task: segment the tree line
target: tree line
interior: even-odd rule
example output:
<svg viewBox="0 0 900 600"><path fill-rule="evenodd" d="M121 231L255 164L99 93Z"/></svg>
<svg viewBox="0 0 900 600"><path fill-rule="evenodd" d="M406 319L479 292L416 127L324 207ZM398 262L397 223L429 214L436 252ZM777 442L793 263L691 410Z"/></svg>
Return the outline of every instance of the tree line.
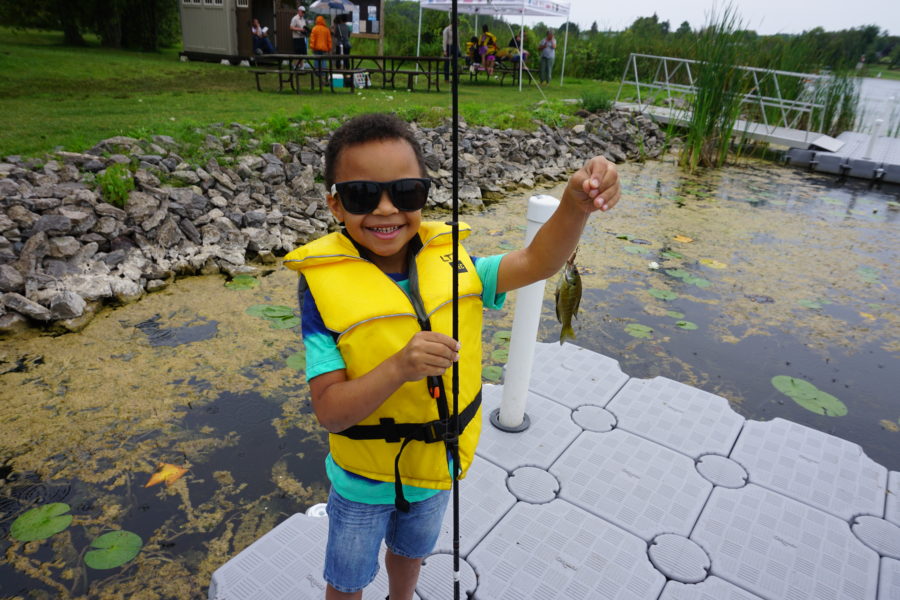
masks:
<svg viewBox="0 0 900 600"><path fill-rule="evenodd" d="M103 46L151 51L180 44L179 0L0 0L0 22L14 26L62 30L66 44L84 45L86 35L96 35ZM700 41L708 24L695 27L686 21L673 29L668 21L662 21L655 15L637 18L625 31L599 31L596 21L587 30L570 21L556 26L540 23L526 27L525 48L535 55L538 43L552 27L561 41L568 31L566 73L575 77L615 81L621 77L629 54L633 52L682 58L703 59ZM798 34L759 35L751 30L739 29L732 34L734 43L740 46L743 65L799 72L840 71L856 66L863 57L866 64L880 63L893 68L900 68L900 37L891 35L874 25L830 32L817 28ZM418 39L419 3L408 0L385 0L385 53L395 55L441 55L441 31L449 22L448 12L422 10L422 37ZM461 14L459 18L461 46L486 23L502 45L520 28L517 20ZM362 52L369 40L359 40L358 50ZM277 0L292 7L296 0Z"/></svg>

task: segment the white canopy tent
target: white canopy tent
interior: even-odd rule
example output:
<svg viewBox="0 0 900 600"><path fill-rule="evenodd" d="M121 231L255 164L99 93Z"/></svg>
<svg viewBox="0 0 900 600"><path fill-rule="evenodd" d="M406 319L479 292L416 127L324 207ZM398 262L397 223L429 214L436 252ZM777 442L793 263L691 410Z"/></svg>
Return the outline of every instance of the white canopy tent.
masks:
<svg viewBox="0 0 900 600"><path fill-rule="evenodd" d="M521 16L520 29L521 39L524 39L524 16L563 17L569 22L570 8L569 3L550 0L457 0L457 12L467 14L497 16ZM422 10L427 9L438 10L449 12L452 8L452 2L448 0L419 0L420 4L417 51L418 55L421 38ZM561 66L560 81L562 85L566 58L568 31L568 26L565 33L562 65ZM522 79L520 71L519 84L520 91L522 86ZM521 71L524 61L519 61Z"/></svg>

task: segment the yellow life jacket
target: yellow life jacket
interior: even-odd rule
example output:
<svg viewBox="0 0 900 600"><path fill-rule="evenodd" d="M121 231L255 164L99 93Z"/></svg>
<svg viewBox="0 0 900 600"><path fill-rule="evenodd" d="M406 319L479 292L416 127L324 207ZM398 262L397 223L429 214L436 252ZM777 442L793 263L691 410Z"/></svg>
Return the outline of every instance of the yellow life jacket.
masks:
<svg viewBox="0 0 900 600"><path fill-rule="evenodd" d="M351 239L342 233L332 233L292 251L285 258L284 265L303 274L327 328L338 333L337 345L345 362L348 379L360 377L403 348L422 327L412 298L374 264L363 257ZM367 418L344 432L328 436L333 460L346 470L374 480L394 482L398 493L398 507L402 498L401 483L435 489L449 489L452 485L447 463L447 451L443 437L447 425L446 416L452 413L451 368L442 377L446 394L436 400L425 381L406 382ZM460 345L458 404L462 431L459 437L460 477L464 476L471 463L481 428L480 394L481 380L482 286L471 258L459 247L459 333ZM410 295L419 297L429 328L452 337L452 230L447 224L423 221L418 234L409 244L422 245L410 261ZM460 223L460 240L468 236L470 229ZM377 433L379 439L368 438L366 430Z"/></svg>

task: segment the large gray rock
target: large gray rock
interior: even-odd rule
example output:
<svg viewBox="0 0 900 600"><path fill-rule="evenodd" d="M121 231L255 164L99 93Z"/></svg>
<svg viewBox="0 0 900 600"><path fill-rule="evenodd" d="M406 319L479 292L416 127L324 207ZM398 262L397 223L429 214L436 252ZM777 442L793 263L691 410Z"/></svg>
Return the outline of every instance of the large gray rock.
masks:
<svg viewBox="0 0 900 600"><path fill-rule="evenodd" d="M20 294L13 292L7 292L1 297L3 302L7 309L10 309L35 320L42 321L49 321L52 317L50 310L38 303L31 300Z"/></svg>
<svg viewBox="0 0 900 600"><path fill-rule="evenodd" d="M25 280L21 273L10 264L0 264L0 292L13 292L20 293L24 291L25 287Z"/></svg>
<svg viewBox="0 0 900 600"><path fill-rule="evenodd" d="M73 319L82 316L85 312L87 304L81 296L70 291L61 291L54 295L50 301L50 312L53 320Z"/></svg>

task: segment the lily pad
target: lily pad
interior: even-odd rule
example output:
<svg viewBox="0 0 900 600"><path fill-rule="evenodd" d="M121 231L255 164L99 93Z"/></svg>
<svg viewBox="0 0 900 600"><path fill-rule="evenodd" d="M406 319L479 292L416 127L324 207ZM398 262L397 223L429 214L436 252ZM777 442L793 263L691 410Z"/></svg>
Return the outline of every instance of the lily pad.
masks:
<svg viewBox="0 0 900 600"><path fill-rule="evenodd" d="M253 289L259 285L259 281L255 276L244 274L240 274L235 276L232 280L226 283L225 287L234 290L242 290Z"/></svg>
<svg viewBox="0 0 900 600"><path fill-rule="evenodd" d="M698 325L692 322L684 320L680 320L675 323L675 326L681 329L688 330L694 330L698 329Z"/></svg>
<svg viewBox="0 0 900 600"><path fill-rule="evenodd" d="M682 259L685 257L679 253L672 250L667 250L660 251L660 256L664 258L677 259Z"/></svg>
<svg viewBox="0 0 900 600"><path fill-rule="evenodd" d="M285 361L286 366L295 370L300 371L304 371L306 362L305 361L305 351L299 351L289 356Z"/></svg>
<svg viewBox="0 0 900 600"><path fill-rule="evenodd" d="M489 366L485 366L482 371L482 375L483 379L489 381L493 382L497 382L501 381L502 377L503 371L502 367L494 365Z"/></svg>
<svg viewBox="0 0 900 600"><path fill-rule="evenodd" d="M497 362L507 363L509 357L509 350L506 348L499 348L501 349L494 350L491 354L491 359Z"/></svg>
<svg viewBox="0 0 900 600"><path fill-rule="evenodd" d="M619 234L615 236L617 237L615 238L630 241L633 237L633 236L629 234Z"/></svg>
<svg viewBox="0 0 900 600"><path fill-rule="evenodd" d="M667 269L665 272L669 275L676 278L682 279L688 277L690 277L690 273L684 270L680 269Z"/></svg>
<svg viewBox="0 0 900 600"><path fill-rule="evenodd" d="M282 305L253 305L244 311L249 315L264 319L268 321L271 328L276 329L287 329L299 326L301 322L300 318L295 315L291 307Z"/></svg>
<svg viewBox="0 0 900 600"><path fill-rule="evenodd" d="M639 255L645 255L650 253L651 251L650 249L640 246L626 246L622 249L627 253Z"/></svg>
<svg viewBox="0 0 900 600"><path fill-rule="evenodd" d="M834 396L819 389L811 383L804 380L784 375L779 375L772 378L771 382L777 390L790 397L801 406L817 414L828 416L845 416L848 411L846 406Z"/></svg>
<svg viewBox="0 0 900 600"><path fill-rule="evenodd" d="M13 523L10 530L10 536L19 541L25 542L44 539L48 538L66 529L72 523L73 515L65 514L72 509L68 504L59 502L48 504L31 509L19 516Z"/></svg>
<svg viewBox="0 0 900 600"><path fill-rule="evenodd" d="M495 344L508 344L511 338L511 330L502 330L494 333L492 337L492 342Z"/></svg>
<svg viewBox="0 0 900 600"><path fill-rule="evenodd" d="M675 311L668 311L667 310L666 315L675 319L683 319L685 315L683 313Z"/></svg>
<svg viewBox="0 0 900 600"><path fill-rule="evenodd" d="M857 273L866 283L870 283L872 284L880 282L880 275L878 270L870 267L860 267L857 269Z"/></svg>
<svg viewBox="0 0 900 600"><path fill-rule="evenodd" d="M645 339L652 337L653 330L651 327L637 323L630 323L625 326L625 331L632 337Z"/></svg>
<svg viewBox="0 0 900 600"><path fill-rule="evenodd" d="M653 288L647 291L650 295L658 299L669 301L678 298L678 294L669 290Z"/></svg>
<svg viewBox="0 0 900 600"><path fill-rule="evenodd" d="M688 284L698 286L696 287L705 288L710 287L711 282L703 278L691 275L684 278L683 281Z"/></svg>
<svg viewBox="0 0 900 600"><path fill-rule="evenodd" d="M84 561L91 568L100 570L116 568L130 561L137 556L143 545L142 539L136 534L128 531L120 530L106 533L93 540L91 544L92 549L85 554Z"/></svg>
<svg viewBox="0 0 900 600"><path fill-rule="evenodd" d="M824 305L820 302L815 300L803 299L799 301L798 300L798 304L806 308L813 309L821 309Z"/></svg>

